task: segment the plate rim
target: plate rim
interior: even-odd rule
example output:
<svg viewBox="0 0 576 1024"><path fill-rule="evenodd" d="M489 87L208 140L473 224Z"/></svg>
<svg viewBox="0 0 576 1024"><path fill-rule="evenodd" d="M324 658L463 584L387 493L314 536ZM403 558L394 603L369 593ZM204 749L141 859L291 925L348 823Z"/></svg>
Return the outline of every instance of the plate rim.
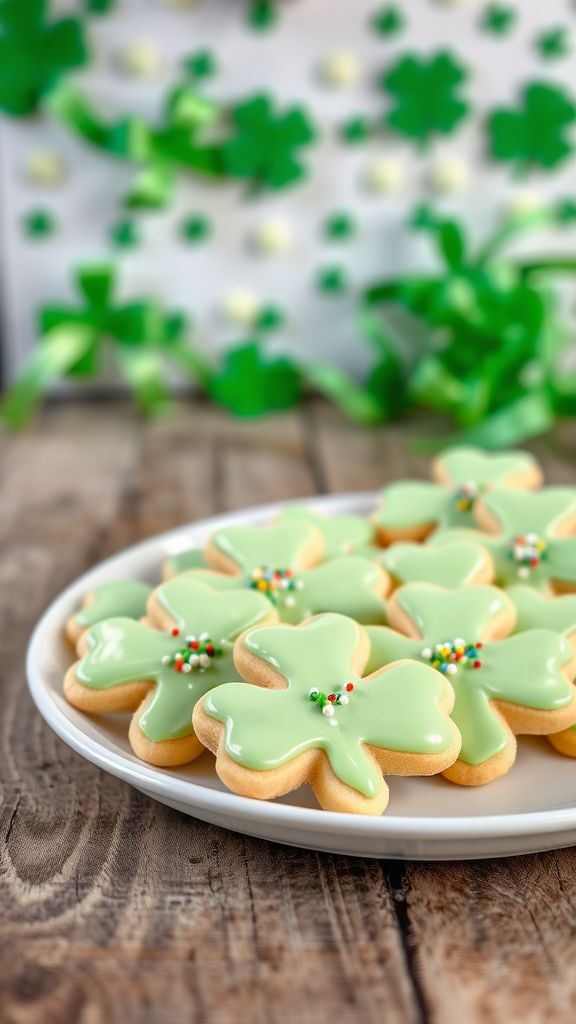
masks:
<svg viewBox="0 0 576 1024"><path fill-rule="evenodd" d="M165 548L180 537L184 540L191 533L206 533L223 525L241 522L269 520L283 508L297 504L325 510L338 509L341 514L354 514L361 505L374 506L377 492L363 491L292 498L201 518L151 536L120 550L82 573L53 598L36 623L29 641L26 657L26 672L29 690L37 710L56 735L91 763L153 796L179 798L193 811L194 807L274 827L299 828L305 830L375 840L399 839L435 841L480 839L484 840L576 830L576 807L473 816L429 817L392 815L366 816L249 798L170 775L169 771L141 762L134 765L124 753L109 750L63 714L44 681L39 658L47 633L50 640L55 639L51 621L60 616L61 629L65 620L64 610L74 595L87 592L91 580L133 556L159 550L158 561L169 556Z"/></svg>

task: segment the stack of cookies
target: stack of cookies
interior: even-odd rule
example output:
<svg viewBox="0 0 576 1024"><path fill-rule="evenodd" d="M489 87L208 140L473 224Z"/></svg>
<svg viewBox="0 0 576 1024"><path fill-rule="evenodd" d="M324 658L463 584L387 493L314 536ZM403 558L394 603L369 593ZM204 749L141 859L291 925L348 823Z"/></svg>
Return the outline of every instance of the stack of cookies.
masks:
<svg viewBox="0 0 576 1024"><path fill-rule="evenodd" d="M474 786L491 782L514 768L518 734L548 736L551 756L576 754L576 488L543 486L541 470L530 454L515 451L491 456L471 448L448 449L432 466L432 481L399 481L381 491L372 516L322 516L307 507L291 506L265 526L225 526L211 536L204 550L183 551L163 565L163 582L154 589L136 581L111 582L86 595L83 607L67 622L66 631L80 658L67 672L63 691L72 705L87 713L133 712L128 737L137 757L167 769L190 762L206 748L214 754L217 775L234 793L269 800L309 782L323 809L379 815L389 802L385 776L441 774L452 783Z"/></svg>

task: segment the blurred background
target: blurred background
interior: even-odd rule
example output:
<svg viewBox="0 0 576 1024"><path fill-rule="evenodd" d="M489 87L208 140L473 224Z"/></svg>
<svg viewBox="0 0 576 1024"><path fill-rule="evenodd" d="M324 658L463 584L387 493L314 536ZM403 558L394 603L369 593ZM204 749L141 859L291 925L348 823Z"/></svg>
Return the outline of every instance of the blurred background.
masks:
<svg viewBox="0 0 576 1024"><path fill-rule="evenodd" d="M171 394L193 389L237 416L256 416L295 406L309 390L322 393L353 419L368 426L422 405L448 416L455 434L497 448L545 431L576 408L576 340L574 334L574 275L576 271L576 7L572 1L405 0L400 2L305 0L0 0L0 170L2 329L5 397L1 412L10 427L24 427L43 393L57 389L129 388L143 413L169 412Z"/></svg>

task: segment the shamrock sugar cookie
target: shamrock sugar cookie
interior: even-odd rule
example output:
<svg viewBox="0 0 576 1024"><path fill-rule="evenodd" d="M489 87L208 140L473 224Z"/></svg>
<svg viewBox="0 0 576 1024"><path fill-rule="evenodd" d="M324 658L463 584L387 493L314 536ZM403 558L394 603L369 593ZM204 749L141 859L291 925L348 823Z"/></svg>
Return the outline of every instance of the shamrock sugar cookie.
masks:
<svg viewBox="0 0 576 1024"><path fill-rule="evenodd" d="M215 589L222 590L233 590L241 587L253 590L265 596L273 605L281 622L297 624L313 615L325 612L335 612L349 616L364 624L380 624L386 621L385 598L389 590L390 583L388 575L375 561L350 555L323 564L312 569L295 572L291 570L276 571L264 567L255 570L247 576L230 576L220 573L197 571L189 574L202 580Z"/></svg>
<svg viewBox="0 0 576 1024"><path fill-rule="evenodd" d="M576 525L576 488L556 487L531 494L502 490L488 495L477 503L475 514L477 524L485 533L477 539L488 548L494 560L497 583L506 587L513 584L524 583L546 592L563 592L576 590Z"/></svg>
<svg viewBox="0 0 576 1024"><path fill-rule="evenodd" d="M216 769L223 782L235 792L260 799L275 798L309 781L323 809L380 815L388 801L388 789L382 774L423 775L439 773L456 759L460 744L458 733L448 716L454 700L450 685L440 675L421 663L398 664L362 678L369 647L365 629L351 619L337 614L323 614L295 627L284 625L257 628L244 633L234 648L237 671L251 684L231 683L216 688L196 706L193 722L200 740L217 755Z"/></svg>
<svg viewBox="0 0 576 1024"><path fill-rule="evenodd" d="M156 588L148 602L149 625L126 618L109 618L99 623L82 636L80 647L84 657L69 669L64 681L64 695L73 706L88 713L135 712L130 725L129 740L134 751L143 761L163 767L176 766L193 760L203 749L192 728L192 713L197 700L213 686L237 678L232 659L233 643L241 633L259 623L276 620L275 612L270 603L258 593L246 591L219 593L189 576L180 576Z"/></svg>
<svg viewBox="0 0 576 1024"><path fill-rule="evenodd" d="M381 504L373 518L380 544L388 544L398 540L424 540L435 528L474 527L473 510L477 499L488 490L495 488L519 488L524 490L537 487L541 482L541 471L532 456L523 452L511 452L492 455L471 447L458 447L446 451L433 463L433 476L437 482L403 481L391 484L380 492Z"/></svg>
<svg viewBox="0 0 576 1024"><path fill-rule="evenodd" d="M281 574L311 567L322 561L324 553L324 543L322 535L316 526L309 522L299 519L289 519L264 526L228 526L216 531L209 540L204 553L209 567L234 576L248 577L265 569Z"/></svg>
<svg viewBox="0 0 576 1024"><path fill-rule="evenodd" d="M412 542L396 543L382 551L380 557L381 564L386 568L395 586L411 582L425 582L432 583L448 588L458 588L463 586L488 584L492 582L494 573L492 560L486 549L480 544L472 540L457 540L433 547L426 546Z"/></svg>
<svg viewBox="0 0 576 1024"><path fill-rule="evenodd" d="M138 620L145 615L147 600L152 591L151 587L139 581L112 581L97 587L86 595L81 609L69 618L65 626L65 634L74 646L85 630L105 619L115 616L122 616Z"/></svg>
<svg viewBox="0 0 576 1024"><path fill-rule="evenodd" d="M449 679L455 691L455 703L452 716L462 736L462 747L458 761L444 772L447 778L462 785L482 785L506 773L513 765L516 754L515 734L549 735L576 723L576 691L572 683L576 669L576 656L569 642L551 629L534 629L517 636L508 636L515 624L514 605L506 593L494 587L471 587L450 591L428 584L409 584L397 590L388 604L388 615L392 628L368 627L371 649L367 670L371 672L401 658L418 659Z"/></svg>
<svg viewBox="0 0 576 1024"><path fill-rule="evenodd" d="M283 509L278 521L283 522L291 520L298 520L315 525L322 535L324 542L324 549L323 560L327 561L345 554L359 553L363 554L363 549L370 546L374 540L374 527L369 518L355 515L323 515L306 506L293 505Z"/></svg>
<svg viewBox="0 0 576 1024"><path fill-rule="evenodd" d="M165 580L170 579L179 574L194 569L206 569L208 565L201 549L191 548L170 556L164 563L162 567L162 576Z"/></svg>
<svg viewBox="0 0 576 1024"><path fill-rule="evenodd" d="M515 606L517 615L515 632L520 633L533 628L540 627L551 629L570 639L572 643L576 643L576 594L568 594L551 599L527 586L514 586L507 591ZM570 757L576 757L576 725L547 737L550 743L560 752Z"/></svg>

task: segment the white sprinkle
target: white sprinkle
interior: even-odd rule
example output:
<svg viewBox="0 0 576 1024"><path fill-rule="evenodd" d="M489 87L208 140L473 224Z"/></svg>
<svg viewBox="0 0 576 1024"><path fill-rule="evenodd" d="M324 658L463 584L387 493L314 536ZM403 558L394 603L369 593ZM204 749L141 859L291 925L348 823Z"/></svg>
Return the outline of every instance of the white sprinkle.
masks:
<svg viewBox="0 0 576 1024"><path fill-rule="evenodd" d="M162 659L162 663L166 665L169 664L170 664L171 659L170 655L164 655Z"/></svg>
<svg viewBox="0 0 576 1024"><path fill-rule="evenodd" d="M292 596L287 596L284 603L286 607L290 608L294 607L295 603L295 598Z"/></svg>
<svg viewBox="0 0 576 1024"><path fill-rule="evenodd" d="M286 221L278 219L270 219L261 223L256 230L254 237L254 244L260 253L267 255L282 255L290 250L293 245L293 234L292 229Z"/></svg>
<svg viewBox="0 0 576 1024"><path fill-rule="evenodd" d="M207 632L203 632L200 636L199 638L201 642L204 642L208 640L209 639L209 635Z"/></svg>
<svg viewBox="0 0 576 1024"><path fill-rule="evenodd" d="M342 694L339 698L339 703L343 705L347 705L349 703L349 699L348 695L344 694Z"/></svg>
<svg viewBox="0 0 576 1024"><path fill-rule="evenodd" d="M194 653L190 655L189 660L190 665L195 666L197 666L200 662L200 658L198 654Z"/></svg>
<svg viewBox="0 0 576 1024"><path fill-rule="evenodd" d="M430 647L425 647L421 652L421 656L425 659L429 659L432 655L432 651Z"/></svg>
<svg viewBox="0 0 576 1024"><path fill-rule="evenodd" d="M182 666L182 671L185 673L189 673L192 671L192 667L189 663L185 662L184 662Z"/></svg>
<svg viewBox="0 0 576 1024"><path fill-rule="evenodd" d="M458 669L456 664L452 663L448 664L446 671L448 675L455 675Z"/></svg>
<svg viewBox="0 0 576 1024"><path fill-rule="evenodd" d="M456 647L461 646L465 646L465 642L463 638L459 637L454 640L454 644Z"/></svg>
<svg viewBox="0 0 576 1024"><path fill-rule="evenodd" d="M366 171L365 178L366 184L373 193L389 194L397 192L402 188L405 178L405 174L403 166L400 161L392 158L381 158L374 159Z"/></svg>
<svg viewBox="0 0 576 1024"><path fill-rule="evenodd" d="M523 579L524 579L528 578L530 574L530 569L526 566L522 566L518 568L518 576Z"/></svg>
<svg viewBox="0 0 576 1024"><path fill-rule="evenodd" d="M210 666L211 662L210 656L204 653L201 654L199 659L201 667L206 668Z"/></svg>
<svg viewBox="0 0 576 1024"><path fill-rule="evenodd" d="M342 50L333 52L326 57L322 65L321 70L323 80L328 84L338 87L348 87L355 84L358 80L360 75L360 64L358 59L354 53Z"/></svg>
<svg viewBox="0 0 576 1024"><path fill-rule="evenodd" d="M334 716L335 712L334 708L330 702L323 707L322 712L324 716L329 717Z"/></svg>
<svg viewBox="0 0 576 1024"><path fill-rule="evenodd" d="M309 696L317 696L319 692L318 688L314 687L312 687L309 692Z"/></svg>

